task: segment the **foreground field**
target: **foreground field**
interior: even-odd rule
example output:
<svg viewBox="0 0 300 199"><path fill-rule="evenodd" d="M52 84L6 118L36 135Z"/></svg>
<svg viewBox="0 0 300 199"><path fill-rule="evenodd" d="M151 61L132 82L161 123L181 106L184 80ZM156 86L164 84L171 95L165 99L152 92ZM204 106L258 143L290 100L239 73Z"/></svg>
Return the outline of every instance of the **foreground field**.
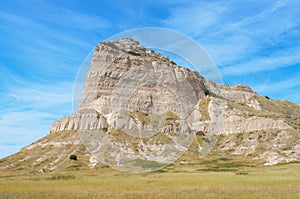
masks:
<svg viewBox="0 0 300 199"><path fill-rule="evenodd" d="M34 176L6 176L3 173L0 179L0 198L300 198L300 163L295 163L271 167L253 168L238 172L213 172L195 171L187 169L176 170L165 172L161 171L140 175L122 173L108 169L103 169L96 171L87 171L46 174L42 174Z"/></svg>

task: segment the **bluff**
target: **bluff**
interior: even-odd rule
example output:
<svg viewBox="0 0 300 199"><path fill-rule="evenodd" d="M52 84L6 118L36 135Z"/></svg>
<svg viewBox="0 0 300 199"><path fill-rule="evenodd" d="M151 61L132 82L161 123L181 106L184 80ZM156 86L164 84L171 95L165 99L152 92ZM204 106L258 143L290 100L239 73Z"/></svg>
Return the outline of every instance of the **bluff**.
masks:
<svg viewBox="0 0 300 199"><path fill-rule="evenodd" d="M243 165L271 165L290 162L299 160L300 154L299 130L300 126L300 107L288 101L271 99L261 96L245 85L240 84L231 86L223 84L218 84L207 80L195 71L179 66L167 57L141 46L138 41L128 38L124 38L119 41L100 42L95 48L90 69L87 75L83 94L77 112L54 122L48 135L26 147L22 148L18 153L0 160L0 170L25 173L32 172L50 172L58 170L71 170L76 169L105 167L102 163L118 168L118 165L139 164L144 170L148 166L143 162L129 162L134 158L138 160L146 159L155 162L164 162L168 164L179 158L173 165L199 165L199 169L207 166L202 163L209 159L221 164L227 161L238 162ZM75 161L69 158L73 154L77 155L79 160Z"/></svg>

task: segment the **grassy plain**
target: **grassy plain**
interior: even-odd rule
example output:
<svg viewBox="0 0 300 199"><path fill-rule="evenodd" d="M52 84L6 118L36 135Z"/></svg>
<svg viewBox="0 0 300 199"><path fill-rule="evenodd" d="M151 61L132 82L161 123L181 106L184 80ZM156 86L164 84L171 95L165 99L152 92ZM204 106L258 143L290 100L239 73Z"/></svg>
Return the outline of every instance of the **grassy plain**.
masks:
<svg viewBox="0 0 300 199"><path fill-rule="evenodd" d="M269 167L250 167L242 169L238 171L203 171L187 167L171 167L145 174L131 174L119 172L108 168L103 168L96 170L87 170L42 174L31 176L15 176L1 173L0 182L0 198L300 198L300 163L293 163L291 164L285 164Z"/></svg>

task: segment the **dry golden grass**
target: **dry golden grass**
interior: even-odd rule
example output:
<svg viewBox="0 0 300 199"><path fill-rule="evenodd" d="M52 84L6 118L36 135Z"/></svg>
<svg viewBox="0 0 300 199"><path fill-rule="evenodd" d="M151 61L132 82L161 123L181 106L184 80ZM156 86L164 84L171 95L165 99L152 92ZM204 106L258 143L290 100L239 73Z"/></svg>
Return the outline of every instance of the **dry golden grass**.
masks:
<svg viewBox="0 0 300 199"><path fill-rule="evenodd" d="M209 120L211 119L209 113L208 108L210 100L211 100L210 97L208 97L206 98L200 99L199 108L200 114L201 112L201 116L200 120L203 121Z"/></svg>
<svg viewBox="0 0 300 199"><path fill-rule="evenodd" d="M0 198L299 198L300 182L300 169L299 164L295 163L271 167L255 168L250 168L242 172L201 172L182 167L163 173L159 172L137 175L122 173L108 169L104 169L92 171L70 172L49 174L30 176L0 177Z"/></svg>

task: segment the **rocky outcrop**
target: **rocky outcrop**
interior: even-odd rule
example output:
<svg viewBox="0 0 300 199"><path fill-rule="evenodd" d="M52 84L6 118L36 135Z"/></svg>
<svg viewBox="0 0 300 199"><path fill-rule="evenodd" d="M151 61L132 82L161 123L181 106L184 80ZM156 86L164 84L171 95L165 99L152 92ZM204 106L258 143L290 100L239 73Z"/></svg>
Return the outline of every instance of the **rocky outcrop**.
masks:
<svg viewBox="0 0 300 199"><path fill-rule="evenodd" d="M207 134L217 132L227 135L260 131L292 130L293 128L282 118L274 117L268 117L269 112L263 111L263 105L255 93L250 87L240 84L231 86L223 84L217 84L204 78L194 71L178 66L166 57L145 48L136 41L129 38L125 38L118 41L101 42L95 48L90 69L87 76L83 93L77 113L55 122L50 129L50 133L64 131L101 130L120 129L130 135L146 137L153 136L150 132L159 127L163 133L171 133L181 129L173 123L167 122L163 116L166 112L170 111L180 117L185 117L189 125L189 132L197 132L201 131ZM236 154L245 154L256 151L255 143L246 142L243 146L236 147ZM152 123L154 116L163 122ZM146 131L148 135L140 134ZM144 142L143 147L147 147ZM186 112L182 113L183 108ZM179 82L182 86L178 86Z"/></svg>
<svg viewBox="0 0 300 199"><path fill-rule="evenodd" d="M124 38L119 42L115 41L101 42L95 49L90 69L86 81L82 98L78 110L90 109L94 109L103 115L111 113L123 103L129 103L130 109L134 109L146 112L156 111L162 113L169 109L179 113L179 110L175 110L178 106L178 100L174 93L183 95L186 92L191 91L195 97L194 100L205 97L206 88L204 85L204 78L200 76L197 72L184 68L178 66L166 57L140 46L138 42L128 38ZM178 83L182 84L184 88L178 88ZM128 90L128 85L133 88ZM166 86L164 88L160 85ZM134 93L127 93L131 91Z"/></svg>
<svg viewBox="0 0 300 199"><path fill-rule="evenodd" d="M17 154L0 163L0 168L17 168L16 160L23 164L33 165L41 171L53 171L66 164L65 160L71 153L77 153L89 158L92 168L101 162L122 166L126 161L135 166L137 162L129 162L133 159L140 161L148 160L169 163L175 160L190 147L190 142L196 138L196 152L206 156L215 144L218 151L227 151L234 155L247 155L253 160L259 160L264 159L264 165L271 165L298 160L300 156L299 133L299 119L300 107L289 102L283 101L277 101L260 96L249 87L241 84L231 86L223 84L218 84L207 80L196 72L179 66L167 57L141 46L138 41L128 38L117 41L100 42L95 48L90 69L87 76L82 97L77 112L54 122L50 129L50 134L44 138L24 148ZM99 151L109 151L103 156L96 156ZM39 151L44 151L42 156ZM4 166L5 162L10 162Z"/></svg>
<svg viewBox="0 0 300 199"><path fill-rule="evenodd" d="M287 129L291 129L293 128L282 120L275 120L271 118L255 117L256 116L248 118L232 115L226 118L222 129L222 133L227 134L237 133L242 132L247 132L263 130L275 130L277 129L282 130Z"/></svg>
<svg viewBox="0 0 300 199"><path fill-rule="evenodd" d="M95 111L92 111L86 110L86 112L81 111L64 118L60 119L60 120L53 123L50 129L50 134L52 133L64 131L68 131L87 130L100 130L104 128L108 128L108 125L105 117Z"/></svg>

